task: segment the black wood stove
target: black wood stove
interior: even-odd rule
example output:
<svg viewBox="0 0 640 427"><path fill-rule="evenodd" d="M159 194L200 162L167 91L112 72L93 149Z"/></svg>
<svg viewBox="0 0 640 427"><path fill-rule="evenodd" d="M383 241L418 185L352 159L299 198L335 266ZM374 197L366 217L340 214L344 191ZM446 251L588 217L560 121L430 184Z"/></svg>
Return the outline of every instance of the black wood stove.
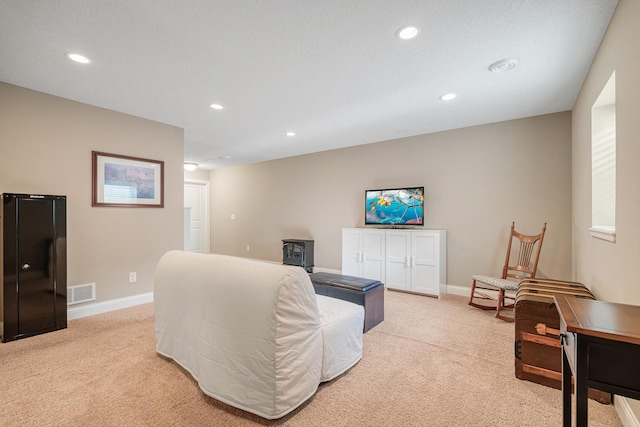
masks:
<svg viewBox="0 0 640 427"><path fill-rule="evenodd" d="M314 259L314 240L289 239L283 239L283 264L288 265L301 266L309 273L313 273Z"/></svg>

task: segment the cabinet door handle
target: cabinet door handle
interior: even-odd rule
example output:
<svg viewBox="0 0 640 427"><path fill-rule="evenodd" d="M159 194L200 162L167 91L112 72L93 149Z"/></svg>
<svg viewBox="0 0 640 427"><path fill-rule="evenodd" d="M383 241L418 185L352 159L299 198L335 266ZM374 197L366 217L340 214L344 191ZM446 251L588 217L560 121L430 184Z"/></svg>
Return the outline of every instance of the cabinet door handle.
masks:
<svg viewBox="0 0 640 427"><path fill-rule="evenodd" d="M362 262L366 262L367 260L366 253L363 252L362 255Z"/></svg>
<svg viewBox="0 0 640 427"><path fill-rule="evenodd" d="M22 270L26 270L25 271L30 269L31 265L27 263L26 263L21 266Z"/></svg>

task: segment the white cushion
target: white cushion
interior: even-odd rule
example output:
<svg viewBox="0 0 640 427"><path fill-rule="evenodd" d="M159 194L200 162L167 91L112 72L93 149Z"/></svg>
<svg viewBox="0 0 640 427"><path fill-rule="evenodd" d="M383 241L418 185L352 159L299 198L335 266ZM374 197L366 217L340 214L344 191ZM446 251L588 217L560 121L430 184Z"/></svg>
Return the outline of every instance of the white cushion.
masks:
<svg viewBox="0 0 640 427"><path fill-rule="evenodd" d="M520 280L513 280L491 277L492 276L477 275L473 275L472 279L478 282L498 288L508 290L517 291Z"/></svg>
<svg viewBox="0 0 640 427"><path fill-rule="evenodd" d="M364 317L364 307L353 303L338 299L320 295L316 295L320 317L320 321L323 340L323 359L321 377L321 381L329 381L343 373L357 363L362 358L362 348Z"/></svg>

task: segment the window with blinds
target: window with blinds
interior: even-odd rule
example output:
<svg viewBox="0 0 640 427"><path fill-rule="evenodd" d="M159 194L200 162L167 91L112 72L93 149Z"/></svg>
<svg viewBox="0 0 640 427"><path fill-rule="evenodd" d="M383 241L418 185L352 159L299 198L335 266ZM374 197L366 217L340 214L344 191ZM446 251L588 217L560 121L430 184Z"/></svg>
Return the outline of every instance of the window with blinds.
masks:
<svg viewBox="0 0 640 427"><path fill-rule="evenodd" d="M592 138L592 223L590 230L593 237L615 242L616 224L615 220L616 208L616 110L615 87L615 70L593 105L591 110Z"/></svg>

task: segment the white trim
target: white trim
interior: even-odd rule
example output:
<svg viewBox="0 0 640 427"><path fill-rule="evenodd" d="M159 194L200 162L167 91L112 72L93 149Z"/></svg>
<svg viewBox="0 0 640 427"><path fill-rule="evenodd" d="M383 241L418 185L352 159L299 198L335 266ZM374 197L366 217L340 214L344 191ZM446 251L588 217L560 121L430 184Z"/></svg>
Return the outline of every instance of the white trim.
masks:
<svg viewBox="0 0 640 427"><path fill-rule="evenodd" d="M589 230L592 237L611 242L615 244L616 238L616 233L613 227L609 229L598 227L591 227Z"/></svg>
<svg viewBox="0 0 640 427"><path fill-rule="evenodd" d="M471 288L466 286L452 285L445 285L446 287L446 293L448 294L464 296L468 297L470 294Z"/></svg>
<svg viewBox="0 0 640 427"><path fill-rule="evenodd" d="M67 315L68 320L76 319L120 309L142 304L153 302L153 292L148 292L148 293L110 300L76 307L68 308Z"/></svg>
<svg viewBox="0 0 640 427"><path fill-rule="evenodd" d="M640 427L640 422L637 417L632 410L628 402L628 398L621 396L616 395L614 399L614 405L617 413L624 427Z"/></svg>
<svg viewBox="0 0 640 427"><path fill-rule="evenodd" d="M341 270L318 267L315 267L314 265L313 270L313 272L322 272L331 273L335 274L342 275L342 271Z"/></svg>
<svg viewBox="0 0 640 427"><path fill-rule="evenodd" d="M342 274L341 270L326 268L314 266L313 271L314 273L319 272L323 272L336 274L340 275ZM266 260L254 258L246 258L248 259L275 264L282 265L282 262L280 261Z"/></svg>
<svg viewBox="0 0 640 427"><path fill-rule="evenodd" d="M206 180L190 178L185 178L184 181L186 183L193 183L198 184L209 185L210 181Z"/></svg>

